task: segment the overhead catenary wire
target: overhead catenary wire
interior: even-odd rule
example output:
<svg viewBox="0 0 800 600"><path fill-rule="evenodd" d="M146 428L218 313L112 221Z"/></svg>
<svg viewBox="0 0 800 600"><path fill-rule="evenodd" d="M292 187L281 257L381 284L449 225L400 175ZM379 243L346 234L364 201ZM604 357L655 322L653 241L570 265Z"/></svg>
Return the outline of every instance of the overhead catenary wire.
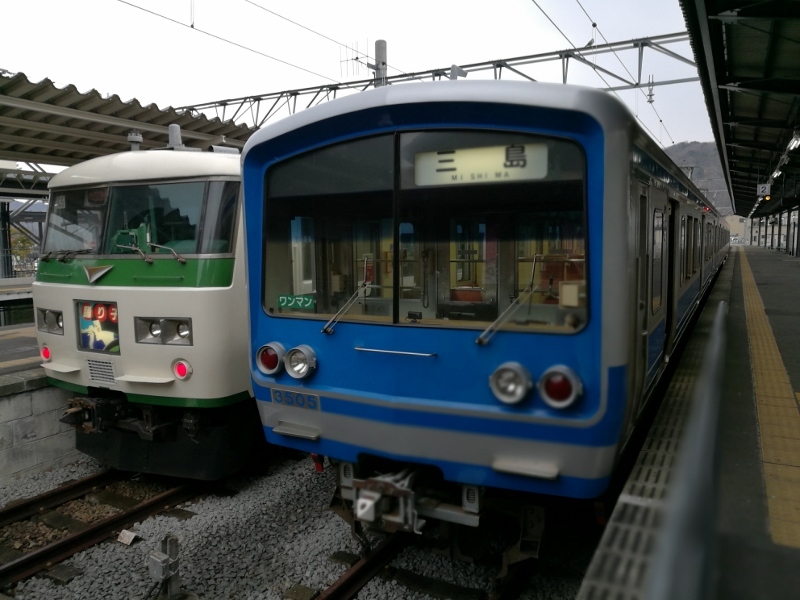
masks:
<svg viewBox="0 0 800 600"><path fill-rule="evenodd" d="M126 0L116 0L119 2L182 26L199 32L218 40L283 64L322 78L338 83L342 82L330 77L323 75L281 59L201 29L195 27L195 16L194 3L192 2L190 8L190 18L191 24L187 25L179 21L132 3ZM373 57L327 36L249 0L244 1L293 24L349 50L353 50L358 54L369 60L375 60ZM387 63L387 67L395 70L404 75L409 73Z"/></svg>
<svg viewBox="0 0 800 600"><path fill-rule="evenodd" d="M376 59L367 53L361 52L356 48L338 41L330 37L282 15L272 10L262 6L251 0L243 0L251 5L267 12L296 26L336 44L348 50L353 51L358 55L363 56L365 59L375 61ZM387 63L387 67L399 72L404 75L408 75L408 72L393 66Z"/></svg>
<svg viewBox="0 0 800 600"><path fill-rule="evenodd" d="M577 47L570 39L558 26L542 7L538 4L536 0L531 0L531 1L566 40L574 50L579 50ZM642 126L654 139L658 139L658 138L641 119L637 114L636 117L640 122ZM593 69L596 74L603 82L609 89L611 86L607 80L597 70ZM613 89L611 91L622 101L621 97ZM663 122L660 118L662 125L663 127Z"/></svg>
<svg viewBox="0 0 800 600"><path fill-rule="evenodd" d="M121 3L148 13L152 15L189 29L193 30L218 40L275 61L285 65L328 80L337 83L342 83L337 80L273 56L267 54L244 45L222 37L194 26L194 21L190 26L164 15L129 2L126 0L116 0Z"/></svg>
<svg viewBox="0 0 800 600"><path fill-rule="evenodd" d="M577 3L605 43L608 44L608 41L601 31L599 27L586 10L581 3L580 0L576 0ZM673 144L675 143L672 137L664 124L662 118L655 107L652 102L648 102L656 115L665 132ZM613 48L610 49L612 53L622 66L624 70L628 73L632 80L636 79ZM642 88L638 88L642 94L647 99L647 95Z"/></svg>

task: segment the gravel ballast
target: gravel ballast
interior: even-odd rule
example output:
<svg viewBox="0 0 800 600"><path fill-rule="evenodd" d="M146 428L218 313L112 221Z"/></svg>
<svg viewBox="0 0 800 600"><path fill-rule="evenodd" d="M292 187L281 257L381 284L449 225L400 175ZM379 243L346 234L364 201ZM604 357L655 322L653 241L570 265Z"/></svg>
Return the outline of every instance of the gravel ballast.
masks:
<svg viewBox="0 0 800 600"><path fill-rule="evenodd" d="M181 506L195 514L186 520L160 514L134 526L138 539L130 546L110 540L73 556L62 564L79 568L84 572L64 585L41 574L15 585L8 593L18 600L51 599L75 600L155 598L154 581L148 574L148 554L161 550L161 541L170 533L178 537L180 548L180 571L183 589L202 599L280 600L297 583L319 591L330 585L346 570L346 566L328 559L337 551L359 552L348 525L328 508L335 477L334 468L317 473L309 459L292 456L273 459L265 475L232 477L225 480L225 487L238 492L232 496L210 495ZM413 547L405 549L391 565L465 587L487 589L494 570L465 563ZM575 598L582 576L579 567L541 561L521 600ZM22 478L0 488L0 504L41 493L68 480L83 477L103 468L97 462L86 458L77 464ZM393 580L373 579L359 595L359 599L422 600L433 596L410 590Z"/></svg>

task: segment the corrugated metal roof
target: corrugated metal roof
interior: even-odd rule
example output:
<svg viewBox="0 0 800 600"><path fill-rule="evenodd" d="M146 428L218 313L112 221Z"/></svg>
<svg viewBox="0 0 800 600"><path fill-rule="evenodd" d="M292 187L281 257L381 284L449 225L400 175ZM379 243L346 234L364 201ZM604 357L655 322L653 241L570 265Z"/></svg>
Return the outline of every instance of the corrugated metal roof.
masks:
<svg viewBox="0 0 800 600"><path fill-rule="evenodd" d="M128 133L136 129L143 137L142 149L165 147L168 141L168 125L180 124L183 143L188 146L205 148L211 145L225 145L240 148L256 129L248 126L199 116L169 107L163 109L154 104L143 106L135 99L124 102L117 96L103 97L97 90L81 93L72 84L59 89L49 78L36 83L29 81L23 73L11 74L0 72L0 159L69 166L94 157L129 150Z"/></svg>
<svg viewBox="0 0 800 600"><path fill-rule="evenodd" d="M800 184L800 149L786 150L798 129L798 110L800 106L800 54L797 50L797 42L800 38L800 3L786 0L770 0L759 2L748 0L680 0L695 56L718 149L736 214L757 216L798 205ZM758 202L757 185L771 182L771 200ZM772 176L779 169L780 175Z"/></svg>

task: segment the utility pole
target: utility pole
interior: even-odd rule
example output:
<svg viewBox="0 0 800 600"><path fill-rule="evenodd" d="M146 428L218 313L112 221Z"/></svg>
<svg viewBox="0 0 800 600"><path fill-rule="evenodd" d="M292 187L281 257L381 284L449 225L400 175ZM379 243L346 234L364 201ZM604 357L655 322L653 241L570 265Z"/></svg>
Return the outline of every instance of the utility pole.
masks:
<svg viewBox="0 0 800 600"><path fill-rule="evenodd" d="M385 40L377 40L375 43L375 65L368 64L368 67L375 71L374 87L379 87L387 85L387 44Z"/></svg>

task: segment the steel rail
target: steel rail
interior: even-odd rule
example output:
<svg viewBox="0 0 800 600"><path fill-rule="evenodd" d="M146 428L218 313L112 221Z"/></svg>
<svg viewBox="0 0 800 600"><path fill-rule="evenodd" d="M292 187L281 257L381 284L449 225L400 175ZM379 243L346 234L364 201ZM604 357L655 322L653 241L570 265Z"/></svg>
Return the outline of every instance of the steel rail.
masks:
<svg viewBox="0 0 800 600"><path fill-rule="evenodd" d="M318 595L314 600L349 600L355 598L359 591L384 567L396 556L408 542L408 534L395 533L384 540L374 549L354 564L333 584Z"/></svg>
<svg viewBox="0 0 800 600"><path fill-rule="evenodd" d="M194 497L203 489L201 485L194 483L179 486L144 501L131 508L93 524L82 530L71 534L61 539L0 566L0 587L28 578L43 569L51 567L61 561L106 539L113 533L160 512L170 509L176 505Z"/></svg>
<svg viewBox="0 0 800 600"><path fill-rule="evenodd" d="M37 496L23 500L10 502L0 509L0 527L28 518L41 512L82 496L103 486L122 480L130 478L132 474L109 469L78 480L65 483L54 489Z"/></svg>

